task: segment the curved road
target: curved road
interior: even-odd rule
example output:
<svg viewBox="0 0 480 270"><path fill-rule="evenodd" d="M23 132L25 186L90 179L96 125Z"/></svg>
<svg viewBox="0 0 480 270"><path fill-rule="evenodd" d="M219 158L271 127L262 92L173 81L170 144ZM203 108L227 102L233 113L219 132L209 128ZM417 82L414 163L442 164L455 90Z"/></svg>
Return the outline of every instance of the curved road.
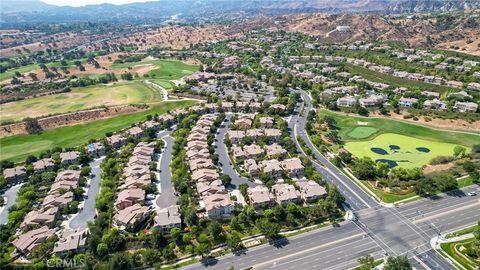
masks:
<svg viewBox="0 0 480 270"><path fill-rule="evenodd" d="M247 184L250 188L259 185L245 177L239 175L231 163L226 145L225 145L224 141L228 128L228 126L233 115L232 113L227 113L224 121L218 129L217 132L216 139L214 143L215 150L219 158L219 166L222 170L224 174L226 174L230 176L232 180L231 184L233 188L237 188L241 184Z"/></svg>
<svg viewBox="0 0 480 270"><path fill-rule="evenodd" d="M69 222L69 227L73 229L82 228L88 228L87 221L93 221L96 216L95 201L96 196L100 190L101 173L100 164L103 161L104 157L98 158L89 163L89 165L91 168L91 175L94 175L90 180L90 187L88 188L87 195L88 197L84 200L83 209Z"/></svg>
<svg viewBox="0 0 480 270"><path fill-rule="evenodd" d="M3 224L7 224L8 220L8 218L9 208L14 204L15 204L16 199L18 196L18 192L23 183L14 186L8 189L2 196L6 197L7 202L6 203L0 210L0 224L5 225Z"/></svg>
<svg viewBox="0 0 480 270"><path fill-rule="evenodd" d="M159 167L160 182L161 188L160 195L157 197L155 202L157 207L164 208L176 204L178 198L175 194L175 191L171 181L171 174L170 165L172 158L172 151L174 140L170 135L176 127L173 127L168 130L160 131L157 135L158 138L162 138L165 142L165 146L162 152L158 167Z"/></svg>

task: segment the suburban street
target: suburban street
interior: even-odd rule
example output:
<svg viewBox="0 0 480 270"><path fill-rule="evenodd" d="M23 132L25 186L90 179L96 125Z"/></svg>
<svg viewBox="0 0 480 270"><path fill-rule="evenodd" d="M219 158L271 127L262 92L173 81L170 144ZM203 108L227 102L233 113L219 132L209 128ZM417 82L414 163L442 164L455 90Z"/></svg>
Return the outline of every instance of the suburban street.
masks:
<svg viewBox="0 0 480 270"><path fill-rule="evenodd" d="M430 242L432 238L440 234L473 224L480 219L480 200L475 196L466 196L468 192L480 190L479 186L474 186L429 198L425 198L394 207L385 207L372 198L325 158L311 143L305 131L306 118L311 105L308 95L302 91L302 97L305 102L303 117L296 114L291 117L289 125L293 137L300 136L315 155L314 166L323 176L327 182L334 183L346 198L346 202L358 220L343 222L336 227L327 227L286 239L282 244L265 244L250 249L239 255L231 254L209 260L206 264L197 264L186 267L186 269L202 269L206 267L213 269L225 269L231 266L242 269L248 267L255 269L348 269L358 265L357 258L369 254L377 259L388 256L406 255L416 269L456 269L433 249ZM227 130L225 126L219 130L216 143L219 156L224 157L223 164L229 164L223 139ZM296 111L299 112L304 103L299 103ZM301 145L295 140L299 149ZM232 171L236 174L233 168L229 167Z"/></svg>
<svg viewBox="0 0 480 270"><path fill-rule="evenodd" d="M2 196L6 197L6 204L0 208L0 224L7 224L8 220L8 217L9 209L15 202L18 195L18 192L22 184L19 184L12 187L5 191L5 192Z"/></svg>
<svg viewBox="0 0 480 270"><path fill-rule="evenodd" d="M93 221L96 215L95 202L95 198L98 193L100 189L101 172L100 165L104 158L105 157L95 159L88 164L91 168L91 175L94 175L90 180L90 185L87 192L87 197L83 203L83 209L69 222L69 227L74 229L81 228L87 228L88 221Z"/></svg>
<svg viewBox="0 0 480 270"><path fill-rule="evenodd" d="M228 126L233 115L232 113L227 113L224 121L220 127L218 128L217 133L214 144L215 149L217 154L219 158L219 165L223 173L229 175L232 180L231 185L235 188L244 183L251 187L257 186L257 184L251 181L247 178L241 176L237 173L230 160L228 154L227 148L224 142L225 137L228 129Z"/></svg>
<svg viewBox="0 0 480 270"><path fill-rule="evenodd" d="M155 202L157 207L164 208L176 204L178 198L175 194L175 191L171 181L171 176L170 165L172 158L172 148L174 143L174 139L169 135L173 132L174 128L173 128L159 132L157 135L158 138L162 138L165 142L164 148L162 151L159 166L160 172L159 170L160 180L159 178L161 188L160 193L157 197Z"/></svg>

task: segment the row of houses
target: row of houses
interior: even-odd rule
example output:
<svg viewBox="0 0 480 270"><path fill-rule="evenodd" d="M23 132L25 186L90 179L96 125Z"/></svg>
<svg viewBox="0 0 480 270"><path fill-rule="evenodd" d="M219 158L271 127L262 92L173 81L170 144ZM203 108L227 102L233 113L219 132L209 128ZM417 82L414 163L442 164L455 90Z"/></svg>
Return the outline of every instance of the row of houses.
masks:
<svg viewBox="0 0 480 270"><path fill-rule="evenodd" d="M196 124L192 129L187 139L186 152L186 161L190 169L192 180L196 183L197 192L201 199L200 204L205 210L205 216L210 219L220 218L231 215L235 211L235 207L229 193L225 188L219 178L219 174L210 156L208 141L208 136L217 116L213 114L205 114L200 117Z"/></svg>

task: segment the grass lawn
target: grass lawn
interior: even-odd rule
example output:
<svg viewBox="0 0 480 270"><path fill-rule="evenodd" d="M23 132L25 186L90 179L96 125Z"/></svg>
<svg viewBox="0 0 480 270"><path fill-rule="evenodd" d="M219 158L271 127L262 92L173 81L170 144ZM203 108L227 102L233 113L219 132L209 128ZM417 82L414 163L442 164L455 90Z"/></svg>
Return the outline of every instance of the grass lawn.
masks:
<svg viewBox="0 0 480 270"><path fill-rule="evenodd" d="M194 72L199 70L199 66L187 64L180 61L170 60L153 60L149 61L144 61L125 63L118 63L111 66L113 68L125 68L132 67L136 65L144 65L149 64L157 66L158 68L150 71L149 74L151 79L175 80L179 79L184 76L192 74Z"/></svg>
<svg viewBox="0 0 480 270"><path fill-rule="evenodd" d="M371 140L359 142L359 141L346 143L345 148L354 155L358 157L369 157L375 160L395 161L400 167L409 168L420 167L427 164L433 158L437 156L445 156L452 155L454 147L458 144L438 142L411 137L393 133L384 133Z"/></svg>
<svg viewBox="0 0 480 270"><path fill-rule="evenodd" d="M1 153L1 160L10 160L16 162L23 161L29 155L35 155L41 152L54 147L74 147L85 143L92 139L101 138L108 132L117 131L128 127L132 124L141 121L145 119L147 115L156 113L161 114L168 111L193 105L196 101L186 100L181 101L169 102L163 102L152 104L150 109L140 112L116 116L111 118L98 120L82 124L51 129L45 131L38 135L19 135L2 138L0 139Z"/></svg>
<svg viewBox="0 0 480 270"><path fill-rule="evenodd" d="M31 64L29 65L23 66L16 68L10 69L3 73L0 73L0 81L2 81L14 77L15 73L15 72L26 73L31 72L39 68L40 64ZM58 68L62 66L60 62L53 62L44 64L48 67L56 67ZM67 66L70 67L74 67L75 65L75 60L69 60L65 62L67 62ZM84 64L85 62L86 64L86 59L80 59L79 61Z"/></svg>
<svg viewBox="0 0 480 270"><path fill-rule="evenodd" d="M480 135L451 131L434 129L416 124L411 124L400 121L383 118L367 117L362 117L351 115L345 115L325 110L320 110L319 112L320 118L324 115L329 115L336 119L340 135L345 142L360 141L370 140L384 133L393 133L425 140L430 141L455 144L464 145L470 147L480 141ZM379 130L368 137L361 139L351 138L348 134L358 127L364 127L366 126L373 127Z"/></svg>
<svg viewBox="0 0 480 270"><path fill-rule="evenodd" d="M349 134L348 132L348 136L352 138L359 139L367 138L377 132L378 130L377 128L371 127L365 126L367 127L362 126L361 126L354 128Z"/></svg>
<svg viewBox="0 0 480 270"><path fill-rule="evenodd" d="M466 187L472 185L473 185L473 179L469 176L470 177L463 178L457 181L458 183L458 188L461 188Z"/></svg>
<svg viewBox="0 0 480 270"><path fill-rule="evenodd" d="M12 120L15 121L20 120L28 116L39 116L77 111L100 106L109 106L139 103L147 103L155 101L161 101L161 94L140 82L137 81L133 82L122 82L111 85L99 85L77 88L68 93L64 93L33 98L3 104L0 110L0 118L4 121Z"/></svg>
<svg viewBox="0 0 480 270"><path fill-rule="evenodd" d="M458 241L460 242L442 243L441 245L441 249L446 253L452 257L455 261L457 263L464 267L465 269L472 270L476 269L476 265L478 265L478 261L476 264L472 259L463 257L458 249L459 249L459 247L463 245L467 245L472 242L473 239L467 239L469 240Z"/></svg>
<svg viewBox="0 0 480 270"><path fill-rule="evenodd" d="M468 227L454 232L447 235L446 238L450 238L458 236L461 236L467 234L472 233L476 230L477 230L479 225L473 225L475 226Z"/></svg>
<svg viewBox="0 0 480 270"><path fill-rule="evenodd" d="M374 266L378 266L382 264L384 261L384 259L380 259L375 261L374 262ZM359 267L354 268L351 270L359 270L361 269L360 265Z"/></svg>
<svg viewBox="0 0 480 270"><path fill-rule="evenodd" d="M348 63L345 63L345 67L347 68L349 72L360 75L366 79L377 82L385 83L395 87L416 87L425 90L437 92L442 93L454 92L459 91L454 88L449 87L445 86L426 83L420 81L412 80L405 78L401 78L386 74L374 71Z"/></svg>
<svg viewBox="0 0 480 270"><path fill-rule="evenodd" d="M167 80L156 79L152 81L154 82L167 90L169 90L173 88L174 84L171 82Z"/></svg>

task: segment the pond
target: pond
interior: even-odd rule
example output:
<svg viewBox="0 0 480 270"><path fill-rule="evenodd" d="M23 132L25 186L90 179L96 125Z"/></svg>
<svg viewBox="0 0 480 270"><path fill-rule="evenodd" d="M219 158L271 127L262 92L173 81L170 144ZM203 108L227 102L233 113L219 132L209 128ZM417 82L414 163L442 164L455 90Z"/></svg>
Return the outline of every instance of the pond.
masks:
<svg viewBox="0 0 480 270"><path fill-rule="evenodd" d="M400 150L400 147L397 145L389 145L390 150L392 151L396 151Z"/></svg>
<svg viewBox="0 0 480 270"><path fill-rule="evenodd" d="M416 150L420 152L427 153L431 152L430 151L430 149L425 147L417 147Z"/></svg>
<svg viewBox="0 0 480 270"><path fill-rule="evenodd" d="M383 159L378 159L374 161L378 162L382 162L388 164L390 168L392 168L398 166L398 163L397 162L393 160Z"/></svg>
<svg viewBox="0 0 480 270"><path fill-rule="evenodd" d="M382 148L374 147L373 148L369 149L373 152L380 155L388 155L388 152Z"/></svg>

